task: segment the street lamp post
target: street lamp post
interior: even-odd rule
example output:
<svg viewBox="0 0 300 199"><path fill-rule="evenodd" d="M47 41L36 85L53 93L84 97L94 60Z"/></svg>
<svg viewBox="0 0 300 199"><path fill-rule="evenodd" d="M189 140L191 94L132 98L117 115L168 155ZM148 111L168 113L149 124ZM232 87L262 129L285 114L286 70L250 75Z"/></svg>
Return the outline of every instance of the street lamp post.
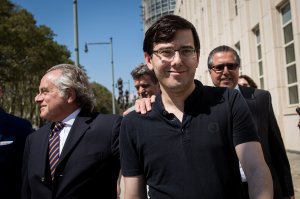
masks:
<svg viewBox="0 0 300 199"><path fill-rule="evenodd" d="M75 52L75 65L78 66L79 66L79 58L78 37L78 22L77 5L77 0L73 0L73 8L74 24L74 42L75 50L74 48Z"/></svg>
<svg viewBox="0 0 300 199"><path fill-rule="evenodd" d="M106 44L110 45L111 49L111 59L112 75L112 110L114 115L116 113L115 106L115 96L114 75L114 69L113 52L113 41L112 37L111 37L109 42L105 42L89 43L85 43L85 50L84 50L87 54L88 50L88 45L102 45L102 44L106 45Z"/></svg>

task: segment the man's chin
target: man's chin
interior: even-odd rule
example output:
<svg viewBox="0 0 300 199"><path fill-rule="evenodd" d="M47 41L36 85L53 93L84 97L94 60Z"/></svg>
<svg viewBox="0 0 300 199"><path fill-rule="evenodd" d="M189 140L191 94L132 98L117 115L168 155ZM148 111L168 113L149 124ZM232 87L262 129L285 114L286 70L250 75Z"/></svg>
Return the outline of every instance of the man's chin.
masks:
<svg viewBox="0 0 300 199"><path fill-rule="evenodd" d="M220 85L221 87L234 88L234 86L232 82L222 82Z"/></svg>
<svg viewBox="0 0 300 199"><path fill-rule="evenodd" d="M40 114L40 118L45 119L43 120L47 120L47 115L45 113L41 112Z"/></svg>

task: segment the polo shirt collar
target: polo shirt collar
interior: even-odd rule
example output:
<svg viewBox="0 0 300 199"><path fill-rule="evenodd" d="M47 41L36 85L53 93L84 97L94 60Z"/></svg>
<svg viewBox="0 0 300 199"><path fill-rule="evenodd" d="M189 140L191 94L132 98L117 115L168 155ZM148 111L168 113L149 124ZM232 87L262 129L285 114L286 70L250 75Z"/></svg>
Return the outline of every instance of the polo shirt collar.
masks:
<svg viewBox="0 0 300 199"><path fill-rule="evenodd" d="M184 110L184 114L193 115L195 114L193 113L197 113L198 107L199 109L201 103L200 103L199 99L201 99L203 94L203 85L200 81L196 80L194 80L195 85L195 89L194 90L188 97L185 101ZM168 117L169 113L166 111L162 102L161 96L161 92L156 95L155 101L153 106L160 112L163 116Z"/></svg>

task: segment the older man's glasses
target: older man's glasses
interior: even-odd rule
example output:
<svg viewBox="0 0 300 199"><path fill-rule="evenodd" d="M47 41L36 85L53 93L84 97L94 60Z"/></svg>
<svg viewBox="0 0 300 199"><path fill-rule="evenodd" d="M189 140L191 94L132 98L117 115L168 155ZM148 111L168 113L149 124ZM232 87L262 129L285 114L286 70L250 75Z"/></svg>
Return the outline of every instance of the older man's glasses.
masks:
<svg viewBox="0 0 300 199"><path fill-rule="evenodd" d="M212 66L211 70L212 70L217 73L221 73L223 72L225 67L227 67L227 70L232 71L237 69L238 68L238 64L234 63L222 63L224 64L220 64L213 66Z"/></svg>
<svg viewBox="0 0 300 199"><path fill-rule="evenodd" d="M177 50L168 48L163 48L165 49L161 49L153 51L153 55L154 54L160 58L161 60L168 61L172 61L174 59L176 52L177 51L178 51L181 58L183 59L187 59L192 58L196 56L196 50L193 48L181 48Z"/></svg>

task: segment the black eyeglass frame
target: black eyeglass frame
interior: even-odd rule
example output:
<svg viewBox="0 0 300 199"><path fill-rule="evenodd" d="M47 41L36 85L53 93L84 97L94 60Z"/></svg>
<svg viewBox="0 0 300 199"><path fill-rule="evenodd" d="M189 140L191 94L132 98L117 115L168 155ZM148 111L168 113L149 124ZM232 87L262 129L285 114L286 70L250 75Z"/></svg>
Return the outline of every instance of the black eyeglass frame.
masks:
<svg viewBox="0 0 300 199"><path fill-rule="evenodd" d="M172 61L174 58L177 50L181 58L183 57L184 58L188 58L192 57L196 55L196 50L195 48L187 47L182 47L182 48L175 50L177 49L167 48L161 48L163 49L153 50L152 52L161 59L168 59L165 61ZM161 54L163 50L170 50L168 51L172 52L172 56L168 57ZM192 54L190 55L186 55L182 54L183 50L184 52L185 50L189 50Z"/></svg>

